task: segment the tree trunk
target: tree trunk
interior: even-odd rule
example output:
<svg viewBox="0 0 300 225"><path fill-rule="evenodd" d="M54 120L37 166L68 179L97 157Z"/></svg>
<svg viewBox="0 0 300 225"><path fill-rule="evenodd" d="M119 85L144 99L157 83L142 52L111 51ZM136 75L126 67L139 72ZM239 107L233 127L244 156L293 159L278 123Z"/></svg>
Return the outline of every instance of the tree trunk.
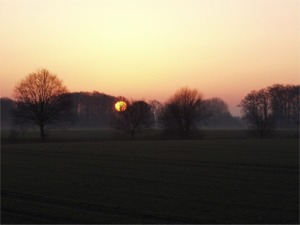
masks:
<svg viewBox="0 0 300 225"><path fill-rule="evenodd" d="M45 138L44 126L42 125L40 125L40 136L43 141Z"/></svg>

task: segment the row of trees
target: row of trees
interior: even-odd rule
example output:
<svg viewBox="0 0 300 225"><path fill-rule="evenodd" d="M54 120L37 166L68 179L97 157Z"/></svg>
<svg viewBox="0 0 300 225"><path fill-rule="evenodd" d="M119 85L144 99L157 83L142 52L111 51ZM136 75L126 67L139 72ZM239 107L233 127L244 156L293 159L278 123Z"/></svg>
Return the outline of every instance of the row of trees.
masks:
<svg viewBox="0 0 300 225"><path fill-rule="evenodd" d="M108 95L94 91L91 93L87 92L83 92L71 93L69 94L71 98L72 104L72 112L75 117L75 123L72 124L73 127L84 128L100 128L98 127L107 128L110 126L109 120L114 110L113 106L117 98L113 96Z"/></svg>
<svg viewBox="0 0 300 225"><path fill-rule="evenodd" d="M230 117L236 126L240 125L238 119L234 119L228 111L228 107L224 101L218 98L204 100L196 89L192 90L186 87L177 91L164 105L155 100L148 103L142 100L134 101L129 101L124 98L119 99L127 103L127 109L121 113L116 111L112 114L111 121L112 128L113 127L120 130L128 131L134 139L135 134L150 127L162 128L167 134L182 138L190 138L194 134L195 134L199 126L204 126L207 122L213 124L214 120L213 119L219 118L219 122L226 117Z"/></svg>
<svg viewBox="0 0 300 225"><path fill-rule="evenodd" d="M43 69L29 75L17 85L14 91L16 102L8 99L3 99L6 105L10 105L13 109L13 118L14 123L24 129L33 126L38 126L41 134L41 139L45 137L44 127L56 125L62 126L66 124L79 127L111 127L128 132L133 139L137 133L150 127L161 128L172 135L176 135L181 138L190 138L195 132L199 126L213 127L217 124L225 126L238 127L241 125L239 119L233 117L229 112L227 104L221 99L215 98L205 100L199 92L195 89L192 90L186 87L179 90L164 104L154 100L147 103L145 100L130 101L123 97L116 97L97 92L89 93L85 92L75 93L69 93L66 88L56 76ZM253 130L257 131L262 137L276 126L282 128L296 127L299 123L299 86L291 86L276 85L259 91L252 91L240 103L243 121ZM118 100L126 101L127 109L119 112L113 109L114 103Z"/></svg>
<svg viewBox="0 0 300 225"><path fill-rule="evenodd" d="M299 105L300 93L299 95L300 85L281 85L277 84L260 90L251 92L241 101L240 105L242 114L242 118L251 130L252 130L259 134L260 137L263 137L267 135L276 128L282 128L286 129L297 128L299 127Z"/></svg>

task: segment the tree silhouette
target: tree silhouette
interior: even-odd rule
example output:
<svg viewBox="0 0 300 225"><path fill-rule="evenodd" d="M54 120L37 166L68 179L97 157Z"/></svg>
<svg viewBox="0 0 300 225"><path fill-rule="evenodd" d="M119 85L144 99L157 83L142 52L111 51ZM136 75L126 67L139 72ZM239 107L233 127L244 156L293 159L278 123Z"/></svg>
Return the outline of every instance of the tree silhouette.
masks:
<svg viewBox="0 0 300 225"><path fill-rule="evenodd" d="M249 128L259 134L260 138L262 138L270 132L274 127L274 117L272 112L270 95L266 89L262 89L258 91L253 91L248 94L241 102L239 106L241 107L242 119L245 121Z"/></svg>
<svg viewBox="0 0 300 225"><path fill-rule="evenodd" d="M215 97L214 98L208 99L204 101L204 103L208 113L212 115L217 116L229 113L228 106L222 99Z"/></svg>
<svg viewBox="0 0 300 225"><path fill-rule="evenodd" d="M136 133L140 132L152 126L154 122L154 116L152 111L151 106L144 101L138 100L140 101L135 101L129 102L124 99L121 99L126 102L128 108L124 111L116 112L113 114L112 121L112 126L116 129L122 130L126 132L130 133L131 137L135 138Z"/></svg>
<svg viewBox="0 0 300 225"><path fill-rule="evenodd" d="M276 121L276 126L279 128L299 128L299 112L300 86L298 85L285 85L275 84L267 89L269 93L271 100L271 104L274 117Z"/></svg>
<svg viewBox="0 0 300 225"><path fill-rule="evenodd" d="M67 89L57 77L58 76L51 74L47 69L42 69L28 75L15 87L14 94L16 101L16 107L14 115L16 124L20 125L23 128L34 126L38 126L40 130L40 136L43 140L45 137L45 126L52 124L60 125L72 119L71 113L71 103Z"/></svg>
<svg viewBox="0 0 300 225"><path fill-rule="evenodd" d="M192 90L186 87L184 87L177 91L174 96L170 98L163 109L160 117L165 130L170 131L177 131L181 138L190 138L192 129L197 129L196 123L203 119L206 115L204 106L204 102L202 97L196 89Z"/></svg>
<svg viewBox="0 0 300 225"><path fill-rule="evenodd" d="M160 102L156 100L153 100L149 101L149 104L153 113L154 119L154 128L160 128L161 126L159 118L161 112L163 108L163 104Z"/></svg>
<svg viewBox="0 0 300 225"><path fill-rule="evenodd" d="M115 109L111 107L115 101L115 97L94 91L92 92L81 92L69 93L72 100L73 112L76 117L76 124L73 125L78 128L107 128L111 125L109 124L111 115Z"/></svg>
<svg viewBox="0 0 300 225"><path fill-rule="evenodd" d="M207 114L209 117L202 121L201 125L205 126L208 128L239 128L241 124L238 118L232 116L228 108L228 105L221 98L215 97L213 98L204 100L205 110Z"/></svg>
<svg viewBox="0 0 300 225"><path fill-rule="evenodd" d="M13 100L5 97L4 98L0 98L0 107L1 111L0 112L1 120L0 125L1 123L1 129L5 128L3 129L11 128L12 122L12 114L14 107L15 104Z"/></svg>

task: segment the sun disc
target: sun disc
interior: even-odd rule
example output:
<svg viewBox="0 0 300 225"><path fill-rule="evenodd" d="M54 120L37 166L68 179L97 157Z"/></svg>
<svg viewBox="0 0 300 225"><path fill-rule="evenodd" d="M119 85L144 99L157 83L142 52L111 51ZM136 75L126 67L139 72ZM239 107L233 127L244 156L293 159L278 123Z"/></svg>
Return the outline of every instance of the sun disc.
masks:
<svg viewBox="0 0 300 225"><path fill-rule="evenodd" d="M123 101L119 101L115 103L115 107L116 111L121 112L125 111L127 107L127 104Z"/></svg>

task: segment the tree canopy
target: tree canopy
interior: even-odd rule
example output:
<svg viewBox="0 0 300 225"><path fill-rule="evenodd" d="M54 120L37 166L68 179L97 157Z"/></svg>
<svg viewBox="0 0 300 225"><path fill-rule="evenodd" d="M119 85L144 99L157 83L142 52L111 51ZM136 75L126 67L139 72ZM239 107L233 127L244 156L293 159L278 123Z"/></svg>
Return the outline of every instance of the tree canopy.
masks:
<svg viewBox="0 0 300 225"><path fill-rule="evenodd" d="M126 110L122 111L116 111L112 116L112 126L116 129L122 130L126 132L130 133L131 137L135 138L136 133L140 132L150 127L154 124L154 115L150 105L144 101L141 100L135 101L130 102L124 99L121 99L126 102L127 106Z"/></svg>
<svg viewBox="0 0 300 225"><path fill-rule="evenodd" d="M71 107L71 103L67 89L62 83L62 82L56 75L52 74L46 69L41 69L28 75L15 87L14 94L16 100L15 117L15 122L23 128L26 128L32 126L38 126L40 130L40 134L41 138L45 138L45 132L44 130L46 125L54 124L59 126L68 121L72 118L70 113Z"/></svg>
<svg viewBox="0 0 300 225"><path fill-rule="evenodd" d="M176 131L181 138L190 138L192 129L197 129L196 122L204 118L205 114L204 102L202 97L198 90L194 89L193 90L186 87L183 87L176 92L167 102L164 107L161 113L161 120L163 124L165 130L170 131Z"/></svg>

